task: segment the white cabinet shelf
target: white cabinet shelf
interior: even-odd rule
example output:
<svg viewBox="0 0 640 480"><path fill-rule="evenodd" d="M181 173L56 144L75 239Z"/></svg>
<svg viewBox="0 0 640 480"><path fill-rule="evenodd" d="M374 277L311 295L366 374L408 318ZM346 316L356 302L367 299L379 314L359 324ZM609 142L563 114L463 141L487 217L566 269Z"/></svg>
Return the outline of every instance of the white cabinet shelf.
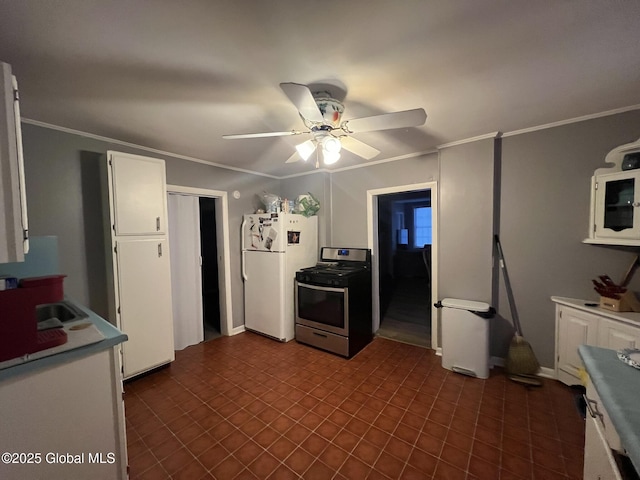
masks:
<svg viewBox="0 0 640 480"><path fill-rule="evenodd" d="M568 385L582 384L581 372L583 365L578 352L578 347L583 344L618 350L624 348L635 348L640 347L640 313L630 312L614 312L599 307L587 306L588 301L584 300L553 296L552 300L556 305L556 352L555 373L557 379Z"/></svg>
<svg viewBox="0 0 640 480"><path fill-rule="evenodd" d="M590 218L588 236L584 243L611 245L640 246L640 169L635 168L637 159L640 154L640 139L638 141L620 146L614 149L607 154L605 161L611 167L601 168L596 170L591 180Z"/></svg>

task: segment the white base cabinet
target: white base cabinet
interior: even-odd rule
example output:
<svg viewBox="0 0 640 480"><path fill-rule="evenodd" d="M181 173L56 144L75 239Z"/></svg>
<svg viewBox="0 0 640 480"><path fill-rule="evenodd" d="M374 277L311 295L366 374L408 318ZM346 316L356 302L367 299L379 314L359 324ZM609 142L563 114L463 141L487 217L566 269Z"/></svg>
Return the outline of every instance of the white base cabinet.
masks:
<svg viewBox="0 0 640 480"><path fill-rule="evenodd" d="M578 353L578 347L583 344L618 350L624 348L638 348L640 344L640 313L630 312L615 312L597 307L586 306L587 301L583 300L561 297L551 297L556 305L556 351L555 374L557 379L568 385L575 385L584 383L581 377L583 365Z"/></svg>
<svg viewBox="0 0 640 480"><path fill-rule="evenodd" d="M123 480L127 478L127 458L122 384L117 346L67 363L0 381L0 450L3 454L3 461L0 465L0 477L4 480L37 479L58 480L68 479ZM15 461L9 463L5 457L8 453Z"/></svg>
<svg viewBox="0 0 640 480"><path fill-rule="evenodd" d="M616 321L601 317L598 328L598 341L597 345L606 348L617 350L628 348L638 348L640 345L640 326L635 326L629 325Z"/></svg>
<svg viewBox="0 0 640 480"><path fill-rule="evenodd" d="M620 439L600 398L590 379L586 377L587 384L585 398L587 410L585 430L585 442L583 479L588 480L623 480L614 456L613 451L624 454Z"/></svg>
<svg viewBox="0 0 640 480"><path fill-rule="evenodd" d="M598 316L565 306L557 306L556 321L557 338L556 373L557 378L567 384L574 384L576 379L580 379L579 372L583 365L578 353L578 348L580 344L595 345L597 342L597 333L599 318Z"/></svg>

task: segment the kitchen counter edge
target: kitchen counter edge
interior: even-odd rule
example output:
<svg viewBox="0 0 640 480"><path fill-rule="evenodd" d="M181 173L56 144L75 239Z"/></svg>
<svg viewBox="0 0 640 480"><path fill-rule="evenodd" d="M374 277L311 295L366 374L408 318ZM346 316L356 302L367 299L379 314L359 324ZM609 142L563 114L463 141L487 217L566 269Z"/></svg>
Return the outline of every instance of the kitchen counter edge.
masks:
<svg viewBox="0 0 640 480"><path fill-rule="evenodd" d="M33 360L20 363L2 370L0 370L0 382L5 380L32 373L38 372L45 369L68 363L113 347L128 340L127 335L122 332L110 323L86 307L67 297L65 299L86 313L90 317L88 318L105 338L98 342Z"/></svg>
<svg viewBox="0 0 640 480"><path fill-rule="evenodd" d="M640 326L640 313L636 312L617 312L599 307L598 301L570 298L566 297L552 296L551 299L554 303L572 307L582 311L598 315L599 316L636 326ZM597 306L589 306L593 304Z"/></svg>
<svg viewBox="0 0 640 480"><path fill-rule="evenodd" d="M640 472L640 404L637 400L638 387L640 383L640 371L624 363L617 358L617 351L594 346L581 345L578 350L583 361L587 372L602 402L629 457L637 472Z"/></svg>

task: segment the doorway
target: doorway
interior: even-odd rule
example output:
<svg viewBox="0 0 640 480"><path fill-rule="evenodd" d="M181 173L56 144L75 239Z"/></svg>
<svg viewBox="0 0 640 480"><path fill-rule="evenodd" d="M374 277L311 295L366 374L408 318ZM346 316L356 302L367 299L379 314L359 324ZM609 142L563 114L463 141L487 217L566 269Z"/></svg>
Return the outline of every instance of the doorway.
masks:
<svg viewBox="0 0 640 480"><path fill-rule="evenodd" d="M373 256L373 315L374 333L384 337L429 348L437 348L437 322L432 299L437 297L437 186L435 182L430 182L368 191L368 213L369 243Z"/></svg>
<svg viewBox="0 0 640 480"><path fill-rule="evenodd" d="M218 262L215 203L220 200L208 197L199 197L201 262L202 294L204 342L221 336L220 317Z"/></svg>
<svg viewBox="0 0 640 480"><path fill-rule="evenodd" d="M380 326L377 335L425 347L431 347L431 316L430 301L432 226L431 190L419 190L411 192L392 193L378 196L378 240L380 311Z"/></svg>
<svg viewBox="0 0 640 480"><path fill-rule="evenodd" d="M168 185L171 263L173 283L172 290L174 309L174 333L176 349L181 349L194 344L232 333L232 321L230 275L228 207L226 192L172 185ZM178 211L176 205L182 209Z"/></svg>

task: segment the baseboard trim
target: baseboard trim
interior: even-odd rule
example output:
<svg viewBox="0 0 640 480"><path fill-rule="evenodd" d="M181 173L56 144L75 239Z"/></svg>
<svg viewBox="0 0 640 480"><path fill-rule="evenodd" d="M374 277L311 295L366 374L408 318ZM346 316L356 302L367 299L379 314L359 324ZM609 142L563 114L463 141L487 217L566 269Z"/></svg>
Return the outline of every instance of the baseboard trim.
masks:
<svg viewBox="0 0 640 480"><path fill-rule="evenodd" d="M242 325L241 326L233 328L230 333L229 336L232 336L245 332L245 327L246 326Z"/></svg>
<svg viewBox="0 0 640 480"><path fill-rule="evenodd" d="M489 361L490 363L490 368L496 367L504 367L505 362L503 358L499 357L491 356Z"/></svg>
<svg viewBox="0 0 640 480"><path fill-rule="evenodd" d="M538 371L537 376L541 377L555 380L559 380L556 376L555 369L547 367L541 367L539 373ZM505 368L505 359L501 357L491 356L489 359L489 368L500 367ZM442 348L436 348L435 351L436 356L442 356Z"/></svg>
<svg viewBox="0 0 640 480"><path fill-rule="evenodd" d="M550 368L546 367L541 367L540 371L538 374L538 376L542 377L556 380L555 369Z"/></svg>

